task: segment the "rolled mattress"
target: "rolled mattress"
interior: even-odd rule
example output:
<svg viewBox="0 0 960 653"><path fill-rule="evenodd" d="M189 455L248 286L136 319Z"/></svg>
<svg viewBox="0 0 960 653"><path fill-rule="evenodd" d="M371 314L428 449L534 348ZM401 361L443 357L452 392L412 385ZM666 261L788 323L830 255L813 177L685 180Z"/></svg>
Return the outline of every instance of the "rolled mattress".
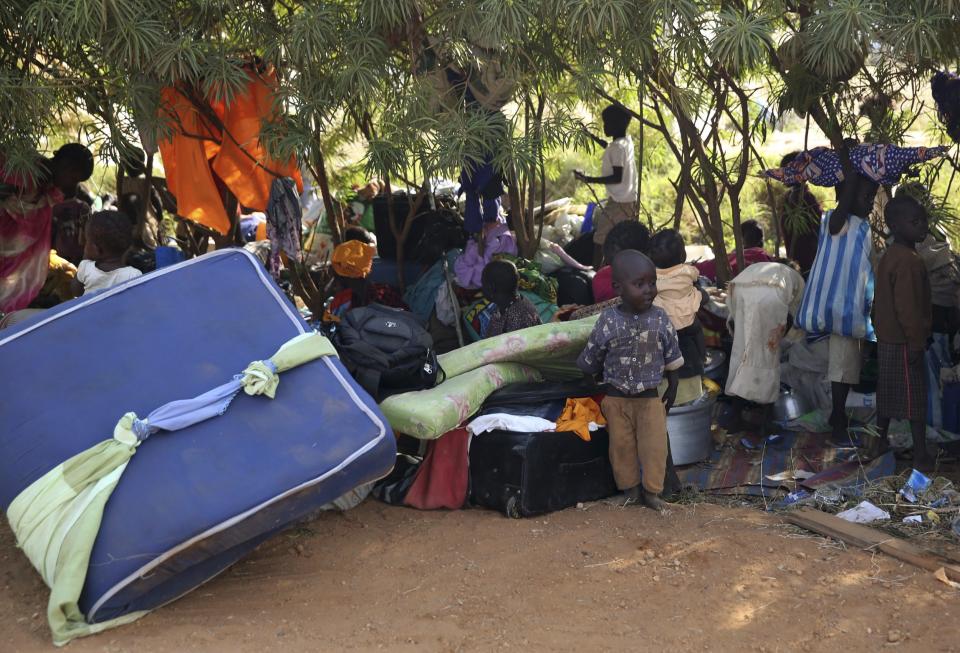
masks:
<svg viewBox="0 0 960 653"><path fill-rule="evenodd" d="M356 384L334 356L325 356L281 373L275 399L239 393L223 414L178 431L156 433L139 445L104 508L78 604L87 623L97 623L157 607L180 596L218 574L271 535L358 486L388 474L395 459L395 440L373 400ZM111 437L119 418L131 410L141 416L171 401L195 397L231 380L252 361L266 358L288 341L309 329L252 255L240 250L223 250L167 268L92 296L82 297L0 333L0 505L5 511L23 490L69 458Z"/></svg>

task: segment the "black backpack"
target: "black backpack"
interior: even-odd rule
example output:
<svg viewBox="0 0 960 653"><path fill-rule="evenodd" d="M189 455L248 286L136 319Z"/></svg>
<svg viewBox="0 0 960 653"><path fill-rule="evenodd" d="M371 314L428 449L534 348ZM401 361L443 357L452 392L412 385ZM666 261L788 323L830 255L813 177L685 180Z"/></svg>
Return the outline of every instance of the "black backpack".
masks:
<svg viewBox="0 0 960 653"><path fill-rule="evenodd" d="M351 309L342 318L333 339L341 360L351 374L364 389L378 401L392 394L433 387L441 373L433 346L432 338L413 315L407 311L376 304Z"/></svg>

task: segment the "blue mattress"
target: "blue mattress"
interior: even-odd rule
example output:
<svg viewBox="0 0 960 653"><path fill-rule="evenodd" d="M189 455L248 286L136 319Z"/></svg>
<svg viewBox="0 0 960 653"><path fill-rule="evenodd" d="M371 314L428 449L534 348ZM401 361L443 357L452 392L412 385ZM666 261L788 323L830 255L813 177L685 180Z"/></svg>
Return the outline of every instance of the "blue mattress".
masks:
<svg viewBox="0 0 960 653"><path fill-rule="evenodd" d="M225 414L181 431L155 434L140 446L108 502L79 605L90 623L97 623L131 612L156 608L210 579L273 534L352 489L389 473L395 458L395 439L373 400L354 382L336 358L326 357L283 373L275 400L239 394ZM223 250L158 271L96 295L80 298L0 333L0 504L5 509L20 491L62 461L111 436L118 419L129 410L143 416L168 401L193 397L229 380L253 360L269 357L285 342L308 329L256 259L242 250Z"/></svg>

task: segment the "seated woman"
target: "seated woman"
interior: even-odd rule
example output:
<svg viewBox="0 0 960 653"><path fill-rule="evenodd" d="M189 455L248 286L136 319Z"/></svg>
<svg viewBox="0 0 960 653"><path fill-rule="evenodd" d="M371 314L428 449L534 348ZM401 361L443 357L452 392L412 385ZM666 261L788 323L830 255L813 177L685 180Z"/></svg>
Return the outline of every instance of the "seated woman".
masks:
<svg viewBox="0 0 960 653"><path fill-rule="evenodd" d="M359 228L350 228L351 236L358 239L344 241L334 249L331 259L338 291L334 296L323 320L329 322L338 322L345 313L355 307L376 303L393 307L406 309L399 292L388 284L378 284L369 282L367 278L371 270L376 247L359 239L362 235L358 231L366 231Z"/></svg>
<svg viewBox="0 0 960 653"><path fill-rule="evenodd" d="M575 320L595 315L610 307L620 303L620 297L612 288L612 267L608 264L598 270L592 279L592 287L595 304L588 306L563 306L553 319L562 321ZM620 251L630 249L646 254L649 252L650 234L648 229L637 220L630 220L617 223L612 227L603 245L603 257L605 261L612 261L614 256Z"/></svg>
<svg viewBox="0 0 960 653"><path fill-rule="evenodd" d="M83 240L83 259L75 269L70 262L60 258L54 250L48 251L49 267L48 277L33 307L14 311L4 316L0 323L0 330L16 325L58 303L78 296L104 290L140 276L142 272L126 264L125 257L133 241L129 218L119 211L101 211L90 216L86 221ZM45 308L36 307L40 300L44 302Z"/></svg>

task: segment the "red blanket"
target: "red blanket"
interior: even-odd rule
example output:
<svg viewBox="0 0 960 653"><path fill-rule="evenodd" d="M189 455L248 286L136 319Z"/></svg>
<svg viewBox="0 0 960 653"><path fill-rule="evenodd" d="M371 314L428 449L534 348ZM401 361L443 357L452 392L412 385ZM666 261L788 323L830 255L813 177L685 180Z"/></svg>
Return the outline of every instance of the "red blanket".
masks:
<svg viewBox="0 0 960 653"><path fill-rule="evenodd" d="M427 453L407 494L404 503L409 506L420 509L460 509L467 500L468 474L468 451L469 435L465 428L457 428L428 443Z"/></svg>

